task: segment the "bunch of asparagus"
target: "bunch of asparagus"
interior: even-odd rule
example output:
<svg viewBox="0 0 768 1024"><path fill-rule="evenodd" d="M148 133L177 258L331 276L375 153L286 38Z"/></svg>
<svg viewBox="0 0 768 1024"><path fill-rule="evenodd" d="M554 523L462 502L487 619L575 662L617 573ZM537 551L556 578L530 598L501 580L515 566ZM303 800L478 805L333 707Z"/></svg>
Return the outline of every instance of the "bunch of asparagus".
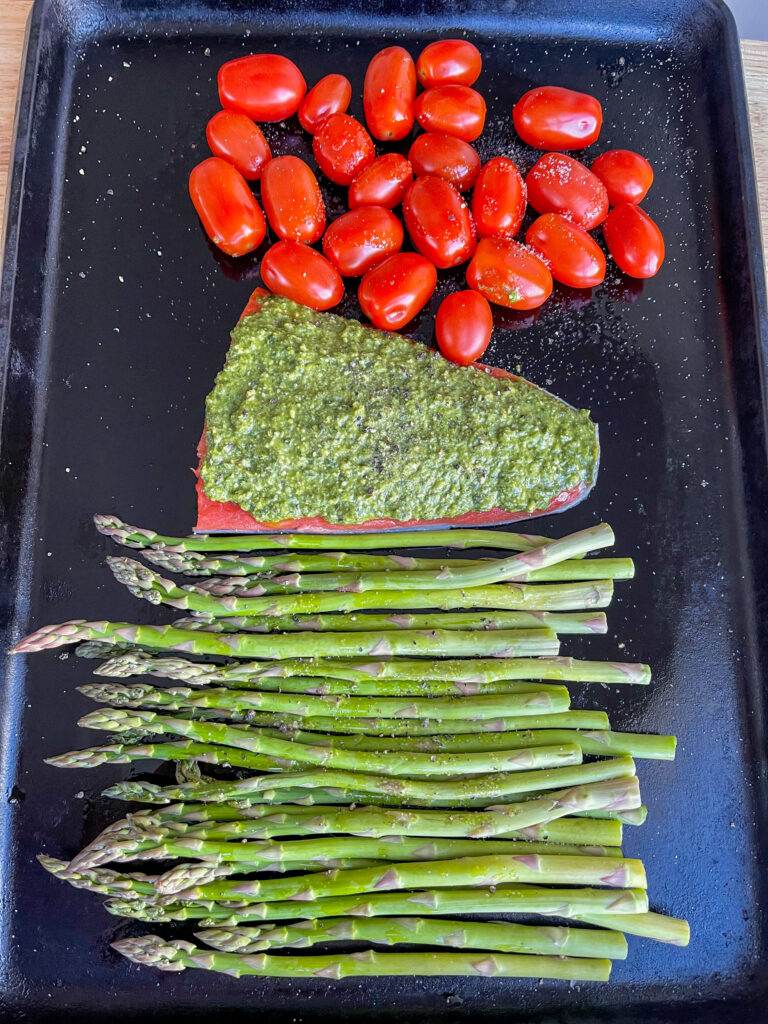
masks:
<svg viewBox="0 0 768 1024"><path fill-rule="evenodd" d="M106 896L109 913L155 924L194 920L205 949L182 939L147 935L113 944L130 959L168 970L199 968L236 974L327 977L448 974L607 980L612 960L627 956L626 933L684 946L688 940L688 923L649 911L644 866L621 852L622 828L645 820L634 758L673 759L675 738L612 731L605 713L572 709L566 683L648 684L651 671L644 665L574 660L559 655L559 637L575 633L603 633L614 581L633 576L631 559L584 557L614 542L605 524L557 540L506 532L466 530L344 536L345 551L335 551L340 538L297 534L173 538L128 526L112 517L96 516L99 531L143 553L155 566L196 580L180 584L129 558L107 559L116 578L138 597L187 612L187 617L166 625L74 621L38 630L14 646L21 653L78 643L77 654L97 660L97 681L79 691L104 706L81 719L79 725L112 733L107 743L49 758L56 767L82 767L156 759L177 763L176 783L117 782L105 795L147 805L110 825L68 863L41 855L43 868L76 886ZM453 952L353 952L295 956L292 950L339 942L450 948ZM505 558L414 558L402 550L431 547L486 548L516 552ZM508 918L522 913L562 919L566 925L515 923ZM161 872L149 875L117 867L141 860L161 861ZM231 770L223 776L203 776L203 764ZM503 920L465 920L465 915L503 915Z"/></svg>

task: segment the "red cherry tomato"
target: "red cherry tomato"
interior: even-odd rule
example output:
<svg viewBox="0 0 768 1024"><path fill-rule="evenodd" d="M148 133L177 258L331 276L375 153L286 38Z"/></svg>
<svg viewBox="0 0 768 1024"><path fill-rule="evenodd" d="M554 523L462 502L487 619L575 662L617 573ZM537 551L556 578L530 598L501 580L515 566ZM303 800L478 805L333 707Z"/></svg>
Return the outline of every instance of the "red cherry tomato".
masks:
<svg viewBox="0 0 768 1024"><path fill-rule="evenodd" d="M665 256L665 246L661 231L652 219L638 206L630 204L622 204L613 209L606 220L603 229L604 237L612 257L624 273L635 278L650 278L659 271Z"/></svg>
<svg viewBox="0 0 768 1024"><path fill-rule="evenodd" d="M478 237L493 236L512 238L519 230L527 206L527 191L526 186L514 162L506 157L500 156L492 159L483 167L478 176L472 198L472 209Z"/></svg>
<svg viewBox="0 0 768 1024"><path fill-rule="evenodd" d="M565 154L549 153L541 157L532 168L526 180L529 204L539 213L554 212L567 216L575 223L586 230L591 230L604 220L608 212L608 196L604 185L585 165Z"/></svg>
<svg viewBox="0 0 768 1024"><path fill-rule="evenodd" d="M275 158L267 164L262 175L261 192L263 205L270 225L278 237L306 243L313 243L322 237L326 223L326 214L323 198L314 173L304 161L294 156L287 155Z"/></svg>
<svg viewBox="0 0 768 1024"><path fill-rule="evenodd" d="M365 274L361 281L358 292L358 298L362 312L378 329L397 330L409 322L425 305L434 291L437 280L437 273L433 264L419 254L407 252L393 255Z"/></svg>
<svg viewBox="0 0 768 1024"><path fill-rule="evenodd" d="M469 144L454 136L428 132L418 137L410 148L409 157L414 173L417 177L432 175L443 178L461 192L472 188L480 169L481 162L476 150Z"/></svg>
<svg viewBox="0 0 768 1024"><path fill-rule="evenodd" d="M341 216L330 224L323 239L323 253L344 277L360 276L389 256L398 252L402 246L404 237L402 224L395 215L385 208L376 206L366 206L351 211Z"/></svg>
<svg viewBox="0 0 768 1024"><path fill-rule="evenodd" d="M406 226L414 246L437 267L446 268L459 265L471 257L476 245L474 226L469 208L458 192L444 179L432 176L418 178L409 186L403 201L403 210Z"/></svg>
<svg viewBox="0 0 768 1024"><path fill-rule="evenodd" d="M482 96L475 90L467 86L450 84L428 89L417 98L415 106L416 118L425 131L455 136L470 143L480 136L484 127L486 112L486 105Z"/></svg>
<svg viewBox="0 0 768 1024"><path fill-rule="evenodd" d="M533 89L523 95L513 108L513 123L518 134L523 141L536 148L547 150L575 150L591 145L598 137L602 124L602 108L598 100L590 95L557 86L547 86Z"/></svg>
<svg viewBox="0 0 768 1024"><path fill-rule="evenodd" d="M260 128L248 116L229 110L222 110L213 115L206 127L206 135L209 146L214 155L226 160L234 166L248 180L258 180L261 176L264 166L271 158L271 150Z"/></svg>
<svg viewBox="0 0 768 1024"><path fill-rule="evenodd" d="M330 115L322 122L313 139L313 153L320 168L330 180L337 184L347 186L375 159L375 149L372 139L361 123L347 114L339 113Z"/></svg>
<svg viewBox="0 0 768 1024"><path fill-rule="evenodd" d="M441 303L436 316L436 335L439 347L444 356L451 361L463 365L468 365L478 359L486 349L491 339L493 324L491 307L486 299L476 291L466 290L449 294Z"/></svg>
<svg viewBox="0 0 768 1024"><path fill-rule="evenodd" d="M631 151L618 149L606 152L597 157L591 167L594 174L602 181L606 188L610 205L615 206L625 203L636 204L640 203L648 192L654 177L651 165L643 156Z"/></svg>
<svg viewBox="0 0 768 1024"><path fill-rule="evenodd" d="M416 68L410 55L402 46L392 46L377 53L368 65L364 81L363 102L366 122L373 137L383 141L397 141L408 135L412 128L414 119L414 102L416 90Z"/></svg>
<svg viewBox="0 0 768 1024"><path fill-rule="evenodd" d="M189 193L198 215L209 238L224 252L232 256L241 256L257 248L265 237L266 223L262 212L246 181L237 169L220 157L210 157L194 167L189 177Z"/></svg>
<svg viewBox="0 0 768 1024"><path fill-rule="evenodd" d="M326 310L336 305L343 298L344 288L342 279L334 267L316 250L304 244L289 240L283 240L272 246L263 257L260 269L263 282L271 291L316 310Z"/></svg>
<svg viewBox="0 0 768 1024"><path fill-rule="evenodd" d="M323 120L332 114L346 112L351 100L352 91L351 84L347 78L339 74L329 74L323 78L306 94L298 110L298 118L303 128L311 134L315 133Z"/></svg>
<svg viewBox="0 0 768 1024"><path fill-rule="evenodd" d="M350 209L371 205L381 206L391 209L400 204L407 188L413 180L413 174L410 162L399 153L389 153L377 158L356 177L349 188L348 203Z"/></svg>
<svg viewBox="0 0 768 1024"><path fill-rule="evenodd" d="M246 114L254 120L264 122L281 121L295 114L306 92L306 83L297 66L286 57L272 53L246 56L229 61L221 66L218 73L219 96L222 107Z"/></svg>
<svg viewBox="0 0 768 1024"><path fill-rule="evenodd" d="M479 76L482 66L482 58L480 52L475 45L466 40L447 39L436 41L428 45L419 56L417 64L417 73L419 81L425 88L448 84L473 85Z"/></svg>
<svg viewBox="0 0 768 1024"><path fill-rule="evenodd" d="M548 268L540 258L516 241L493 238L483 238L479 242L474 256L467 270L467 283L491 302L520 310L530 310L542 305L551 294L553 286L553 278Z"/></svg>
<svg viewBox="0 0 768 1024"><path fill-rule="evenodd" d="M606 271L606 260L603 252L590 234L559 214L549 213L541 216L530 226L526 234L526 244L544 259L555 280L572 288L589 288L599 285L604 279Z"/></svg>

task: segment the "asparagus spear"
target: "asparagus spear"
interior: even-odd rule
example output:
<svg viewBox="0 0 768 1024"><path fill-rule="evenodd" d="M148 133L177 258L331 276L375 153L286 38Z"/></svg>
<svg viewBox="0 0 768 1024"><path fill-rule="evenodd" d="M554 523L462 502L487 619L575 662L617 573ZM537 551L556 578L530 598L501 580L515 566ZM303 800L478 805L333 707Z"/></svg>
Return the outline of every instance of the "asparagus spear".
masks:
<svg viewBox="0 0 768 1024"><path fill-rule="evenodd" d="M626 755L634 757L671 760L675 757L676 740L675 736L616 732L605 730L587 730L537 729L514 732L450 735L451 722L445 722L446 734L427 737L380 737L360 734L352 736L336 735L318 736L311 732L297 730L290 735L294 741L365 751L395 751L408 750L436 754L503 749L570 743L577 743L587 755Z"/></svg>
<svg viewBox="0 0 768 1024"><path fill-rule="evenodd" d="M311 570L332 570L337 567L324 564L313 565L312 560L319 557L321 562L325 561L323 556L300 556L299 562L307 563L302 571L298 567L281 574L258 573L241 576L212 576L193 585L193 589L219 596L239 595L256 597L268 593L277 593L282 590L299 591L316 591L333 590L356 585L362 573L349 571L319 573ZM519 573L510 578L510 582L527 583L578 581L588 581L596 579L624 579L633 577L634 567L631 559L589 559L575 558L543 568ZM488 566L489 559L472 562L430 560L433 564L419 566L419 570L428 569L439 572L448 569ZM405 571L407 567L390 565L382 567L385 572ZM367 589L409 589L391 586Z"/></svg>
<svg viewBox="0 0 768 1024"><path fill-rule="evenodd" d="M145 684L110 684L88 684L80 689L94 700L114 699L116 703L129 707L137 704L175 709L183 707L226 708L237 710L262 710L270 712L285 712L303 717L312 715L362 718L436 718L446 721L453 719L485 719L503 716L522 716L564 712L568 710L570 699L567 688L554 686L546 690L508 694L437 698L393 697L389 698L347 697L343 695L321 696L220 688L196 690L188 687L155 688ZM139 720L131 727L142 727Z"/></svg>
<svg viewBox="0 0 768 1024"><path fill-rule="evenodd" d="M157 825L183 825L192 829L210 827L236 835L245 834L263 838L285 835L343 833L371 836L398 835L482 838L497 836L526 842L556 844L560 850L615 849L622 843L621 823L565 817L540 824L512 828L506 807L470 812L430 810L392 809L377 806L349 807L315 805L310 807L258 805L252 806L219 805L200 803L181 803L130 814L124 820L130 828L153 827ZM116 822L109 829L122 829L122 822ZM593 786L605 787L607 783L598 783Z"/></svg>
<svg viewBox="0 0 768 1024"><path fill-rule="evenodd" d="M554 685L537 681L514 680L485 683L466 683L447 681L372 680L364 683L318 677L306 677L290 678L264 676L253 680L246 680L237 683L237 688L270 692L304 694L321 696L334 695L374 697L400 697L408 695L424 697L446 697L539 692L550 692ZM187 683L192 686L199 686L198 676L194 676ZM563 692L556 685L553 692ZM160 677L160 672L150 673ZM105 675L97 670L95 674ZM157 659L161 661L172 659Z"/></svg>
<svg viewBox="0 0 768 1024"><path fill-rule="evenodd" d="M219 665L195 662L178 656L164 657L139 650L131 650L111 658L96 670L96 674L121 677L144 674L181 680L191 685L234 684L241 686L249 681L267 678L320 677L364 683L379 679L419 681L448 681L467 684L532 679L587 682L647 684L650 680L650 667L642 664L584 661L565 657L424 660L403 658L376 661L324 659L234 663Z"/></svg>
<svg viewBox="0 0 768 1024"><path fill-rule="evenodd" d="M467 889L456 888L421 891L410 893L392 892L325 898L301 906L301 916L306 919L320 919L332 916L370 917L384 915L423 915L512 913L537 914L576 920L590 915L599 924L602 917L615 929L617 920L645 917L648 906L647 892L640 889L547 888L522 885L489 888L475 887ZM294 901L259 903L218 903L214 901L183 901L163 900L162 904L142 899L127 891L110 899L105 908L112 914L163 923L179 920L198 920L206 927L229 926L250 922L294 920L299 910Z"/></svg>
<svg viewBox="0 0 768 1024"><path fill-rule="evenodd" d="M482 923L458 920L437 920L418 917L377 918L365 919L348 917L301 921L285 926L240 927L209 929L195 933L195 937L213 948L232 953L249 954L262 952L272 948L306 948L323 942L364 941L385 945L405 943L483 949L505 952L618 959L626 959L627 943L623 935L616 931L499 923Z"/></svg>
<svg viewBox="0 0 768 1024"><path fill-rule="evenodd" d="M642 864L639 860L596 858L548 857L541 855L501 856L497 855L418 862L394 862L370 868L310 873L270 879L218 880L190 887L174 893L177 900L198 899L265 901L291 899L309 901L332 895L349 895L362 892L411 889L435 886L494 885L506 882L599 885L620 888L646 888L646 879Z"/></svg>
<svg viewBox="0 0 768 1024"><path fill-rule="evenodd" d="M579 765L582 759L581 748L573 743L551 747L536 747L513 750L447 755L436 760L433 755L408 752L394 754L342 750L327 746L316 746L264 735L260 730L165 716L152 711L106 708L86 715L77 723L83 727L119 731L148 725L154 733L185 736L202 742L238 748L288 762L343 768L355 771L377 772L394 776L404 775L415 776L516 772L561 765Z"/></svg>
<svg viewBox="0 0 768 1024"><path fill-rule="evenodd" d="M396 554L368 554L357 552L331 551L309 554L303 552L256 556L239 555L234 553L211 557L199 552L178 551L164 547L142 549L143 558L164 570L195 577L211 577L219 575L238 577L254 576L261 572L334 571L338 569L371 570L440 569L446 564L447 558L421 558ZM478 564L479 559L450 559L451 565L462 567Z"/></svg>
<svg viewBox="0 0 768 1024"><path fill-rule="evenodd" d="M560 952L565 955L623 958L622 946L615 937L621 933L637 935L680 946L688 945L690 937L689 922L649 912L640 914L574 914L573 919L615 931L546 928L529 932L531 926L488 924L477 926L477 922L455 921L429 921L422 918L395 917L391 918L314 918L279 927L269 926L251 927L234 925L214 927L195 933L198 938L215 948L238 953L258 952L277 946L308 947L318 942L346 939L360 939L390 945L393 941L432 944L468 945L477 942L487 948L494 948L492 932L485 932L485 928L512 928L511 941L522 942L515 952L556 952L554 947L544 948L549 941L562 942ZM384 921L383 931L375 926Z"/></svg>
<svg viewBox="0 0 768 1024"><path fill-rule="evenodd" d="M515 612L460 613L438 612L423 614L399 613L386 614L366 613L335 613L311 616L239 616L225 619L219 618L206 619L187 617L172 623L175 629L196 629L211 632L251 632L262 633L311 631L324 632L337 630L346 632L366 630L419 629L534 629L547 628L558 634L599 634L607 632L607 621L604 614L592 611L580 613L534 612L519 611Z"/></svg>
<svg viewBox="0 0 768 1024"><path fill-rule="evenodd" d="M181 863L155 880L155 891L162 895L169 895L200 883L211 868L217 878L222 866L230 865L232 873L245 874L255 871L293 871L299 865L310 872L329 866L340 867L353 860L372 862L422 862L498 855L529 860L562 858L563 872L598 871L593 861L601 861L603 875L623 871L628 862L623 857L583 854L565 854L561 851L538 853L527 849L528 844L504 839L480 840L450 838L425 840L419 837L388 837L376 839L353 836L305 838L279 843L264 841L232 842L155 831L149 834L107 836L98 848L86 848L73 860L71 867L77 870L142 859L161 860L184 858L208 863ZM584 879L562 873L556 881L580 884ZM587 884L594 884L593 875L588 875Z"/></svg>
<svg viewBox="0 0 768 1024"><path fill-rule="evenodd" d="M384 719L309 717L248 711L240 713L200 709L196 712L190 711L188 717L198 716L202 721L230 716L232 721L246 721L250 726L275 728L290 739L297 730L322 733L332 732L350 735L375 734L383 738L390 736L431 736L444 734L448 727L453 735L464 735L470 733L498 733L528 729L555 728L577 729L588 728L604 728L609 726L604 712L571 711L553 714L519 716L512 718L460 720L450 720L447 724L439 720ZM147 734L140 738L133 734L130 742L145 742ZM128 737L124 733L121 740L127 743Z"/></svg>
<svg viewBox="0 0 768 1024"><path fill-rule="evenodd" d="M284 549L297 550L332 549L339 545L339 535L324 534L255 534L220 536L199 535L190 537L169 537L128 525L113 515L96 514L93 518L97 531L123 545L134 548L164 547L181 552L222 552ZM345 534L342 541L349 550L374 550L390 547L443 547L462 549L474 547L493 548L500 550L526 551L548 543L550 539L540 536L490 530L466 529L447 529L426 531Z"/></svg>
<svg viewBox="0 0 768 1024"><path fill-rule="evenodd" d="M380 953L370 950L346 955L270 957L264 954L239 956L234 954L197 948L182 940L166 941L155 935L146 935L139 938L125 939L111 943L112 947L132 961L164 970L178 971L187 968L197 968L225 973L231 976L310 977L330 978L384 976L438 976L525 977L591 981L608 981L612 962L606 959L518 955L514 954L412 953Z"/></svg>
<svg viewBox="0 0 768 1024"><path fill-rule="evenodd" d="M125 639L143 646L182 651L197 654L276 659L330 655L340 657L408 655L470 656L479 655L505 657L535 653L556 654L559 646L556 635L550 630L450 631L445 630L342 633L302 633L284 636L245 634L217 634L175 629L169 626L136 625L102 621L89 623L77 620L58 625L44 627L13 646L12 653L28 653L86 640L110 638Z"/></svg>
<svg viewBox="0 0 768 1024"><path fill-rule="evenodd" d="M273 776L257 776L191 787L183 785L160 787L153 784L134 781L117 784L104 791L104 795L149 800L154 803L171 802L188 799L203 802L249 801L255 795L292 789L322 790L327 803L329 793L345 794L347 803L368 799L374 795L382 804L391 801L416 807L471 806L487 806L497 803L515 803L509 814L517 814L513 827L519 828L594 807L638 807L640 800L636 781L625 782L636 774L631 758L616 758L564 768L444 780L406 779L327 769L282 774L278 779ZM559 786L571 788L516 802L509 798L534 791L557 790ZM625 784L592 790L586 783L615 782L624 779Z"/></svg>
<svg viewBox="0 0 768 1024"><path fill-rule="evenodd" d="M258 597L240 597L236 595L218 598L189 586L180 587L131 558L111 558L108 563L117 580L126 586L133 595L155 604L161 604L210 616L309 614L324 612L392 609L403 610L434 609L445 610L489 607L505 610L538 610L563 611L605 607L611 602L614 584L610 580L534 585L508 582L488 585L463 586L454 579L446 580L445 587L436 582L432 587L406 588L405 583L415 574L388 574L400 577L400 587L372 588L346 584L328 592L282 593ZM387 573L369 574L377 579Z"/></svg>

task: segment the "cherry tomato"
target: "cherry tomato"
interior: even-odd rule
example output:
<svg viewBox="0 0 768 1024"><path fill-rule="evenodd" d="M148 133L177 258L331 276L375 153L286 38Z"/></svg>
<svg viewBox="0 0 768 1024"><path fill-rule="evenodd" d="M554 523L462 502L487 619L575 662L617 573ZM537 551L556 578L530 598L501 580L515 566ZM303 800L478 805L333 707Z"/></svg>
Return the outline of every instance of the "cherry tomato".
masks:
<svg viewBox="0 0 768 1024"><path fill-rule="evenodd" d="M366 206L351 211L341 216L330 224L323 239L323 253L343 276L360 276L389 256L398 253L403 244L404 234L401 222L391 211L379 206Z"/></svg>
<svg viewBox="0 0 768 1024"><path fill-rule="evenodd" d="M290 240L283 240L273 245L264 256L261 262L261 276L265 286L275 293L316 310L326 310L338 304L344 293L344 286L340 275L324 256L309 246Z"/></svg>
<svg viewBox="0 0 768 1024"><path fill-rule="evenodd" d="M451 361L466 366L478 359L486 349L491 339L493 324L493 318L491 308L487 300L475 290L465 290L449 294L441 303L436 316L436 335L439 347L444 356Z"/></svg>
<svg viewBox="0 0 768 1024"><path fill-rule="evenodd" d="M409 157L414 173L417 177L432 175L443 178L461 192L472 188L480 169L481 162L476 150L469 144L454 136L428 132L418 137L410 148Z"/></svg>
<svg viewBox="0 0 768 1024"><path fill-rule="evenodd" d="M322 122L313 139L313 153L320 168L330 180L337 184L347 186L375 159L375 149L372 139L361 123L347 114L339 113L330 115Z"/></svg>
<svg viewBox="0 0 768 1024"><path fill-rule="evenodd" d="M551 294L553 286L553 278L548 268L540 258L516 241L493 238L483 238L479 242L474 256L467 270L467 281L470 287L481 293L490 302L520 310L530 310L542 305Z"/></svg>
<svg viewBox="0 0 768 1024"><path fill-rule="evenodd" d="M591 230L604 220L608 212L608 196L605 186L585 165L567 155L556 153L547 153L539 159L529 173L526 181L529 203L538 213L555 212L567 216L575 223L586 230Z"/></svg>
<svg viewBox="0 0 768 1024"><path fill-rule="evenodd" d="M428 45L419 56L417 64L417 73L419 81L425 88L448 84L473 85L479 76L482 66L482 58L480 52L475 45L466 40L447 39L436 41Z"/></svg>
<svg viewBox="0 0 768 1024"><path fill-rule="evenodd" d="M603 252L590 234L559 214L548 213L539 217L529 228L526 234L526 244L544 259L555 280L572 288L590 288L600 284L604 280L606 269L606 260Z"/></svg>
<svg viewBox="0 0 768 1024"><path fill-rule="evenodd" d="M329 74L320 80L305 96L298 110L299 121L304 129L311 134L315 133L323 120L332 114L346 112L351 100L352 91L351 84L347 78L339 74Z"/></svg>
<svg viewBox="0 0 768 1024"><path fill-rule="evenodd" d="M470 143L480 136L484 127L486 112L486 105L482 96L475 90L467 86L450 84L428 89L417 98L415 106L416 118L425 131L455 136Z"/></svg>
<svg viewBox="0 0 768 1024"><path fill-rule="evenodd" d="M514 162L506 157L500 156L492 159L482 168L477 179L472 198L472 211L475 221L478 237L493 236L512 238L519 230L527 206L527 191L526 186Z"/></svg>
<svg viewBox="0 0 768 1024"><path fill-rule="evenodd" d="M610 205L615 206L625 203L636 204L640 203L648 192L654 177L651 165L643 156L631 151L618 149L605 152L596 158L591 167L594 174L602 181L606 188Z"/></svg>
<svg viewBox="0 0 768 1024"><path fill-rule="evenodd" d="M433 263L417 253L406 252L393 255L365 274L361 281L358 292L358 299L362 311L375 327L387 330L397 330L413 319L431 297L437 282L437 273Z"/></svg>
<svg viewBox="0 0 768 1024"><path fill-rule="evenodd" d="M219 157L210 157L193 168L189 180L189 193L198 215L209 238L224 252L232 256L241 256L257 248L265 237L266 227L264 216L248 184L236 168Z"/></svg>
<svg viewBox="0 0 768 1024"><path fill-rule="evenodd" d="M258 180L261 176L264 166L271 158L271 150L260 128L248 116L229 110L222 110L213 115L206 127L206 135L209 146L213 154L229 162L248 180Z"/></svg>
<svg viewBox="0 0 768 1024"><path fill-rule="evenodd" d="M624 273L635 278L650 278L658 272L664 260L665 248L663 237L660 230L653 220L638 206L630 204L622 204L614 208L607 217L603 229L604 237L612 257Z"/></svg>
<svg viewBox="0 0 768 1024"><path fill-rule="evenodd" d="M322 237L326 223L326 214L323 198L316 178L310 167L298 157L287 155L272 159L264 169L261 187L262 202L270 225L279 238L312 244Z"/></svg>
<svg viewBox="0 0 768 1024"><path fill-rule="evenodd" d="M547 86L533 89L523 95L513 108L513 122L518 134L523 141L536 148L547 150L575 150L591 145L598 137L602 124L602 108L598 100L590 95L557 86Z"/></svg>
<svg viewBox="0 0 768 1024"><path fill-rule="evenodd" d="M356 177L349 188L348 204L351 209L369 205L381 206L391 209L400 204L407 188L413 180L413 174L410 162L399 153L389 153L377 158Z"/></svg>
<svg viewBox="0 0 768 1024"><path fill-rule="evenodd" d="M444 179L432 176L426 176L415 180L409 187L403 201L403 210L406 226L414 246L438 268L446 268L459 265L471 257L476 245L475 231L469 207L457 191Z"/></svg>
<svg viewBox="0 0 768 1024"><path fill-rule="evenodd" d="M366 122L373 137L383 141L397 141L408 135L412 128L414 119L414 102L416 90L416 69L410 54L401 46L392 46L377 53L368 65L364 81L363 102Z"/></svg>
<svg viewBox="0 0 768 1024"><path fill-rule="evenodd" d="M218 73L218 85L220 101L223 108L243 113L257 121L266 122L281 121L295 114L306 92L306 83L297 66L286 57L273 53L246 56L229 61L221 66Z"/></svg>

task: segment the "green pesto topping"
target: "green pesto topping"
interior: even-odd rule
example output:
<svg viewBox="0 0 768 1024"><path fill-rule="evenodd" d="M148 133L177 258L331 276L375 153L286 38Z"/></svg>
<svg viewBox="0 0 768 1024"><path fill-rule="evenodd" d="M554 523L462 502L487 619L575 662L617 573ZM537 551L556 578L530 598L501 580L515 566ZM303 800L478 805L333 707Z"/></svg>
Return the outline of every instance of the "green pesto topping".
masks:
<svg viewBox="0 0 768 1024"><path fill-rule="evenodd" d="M320 515L332 523L355 524L371 519L435 519L497 508L518 512L544 509L559 492L593 484L598 460L597 430L586 411L579 411L521 380L498 379L474 368L457 366L427 347L396 334L375 330L332 314L319 313L278 296L268 296L259 312L246 318L235 328L225 364L207 400L207 451L201 470L206 494L214 500L234 502L265 523Z"/></svg>

